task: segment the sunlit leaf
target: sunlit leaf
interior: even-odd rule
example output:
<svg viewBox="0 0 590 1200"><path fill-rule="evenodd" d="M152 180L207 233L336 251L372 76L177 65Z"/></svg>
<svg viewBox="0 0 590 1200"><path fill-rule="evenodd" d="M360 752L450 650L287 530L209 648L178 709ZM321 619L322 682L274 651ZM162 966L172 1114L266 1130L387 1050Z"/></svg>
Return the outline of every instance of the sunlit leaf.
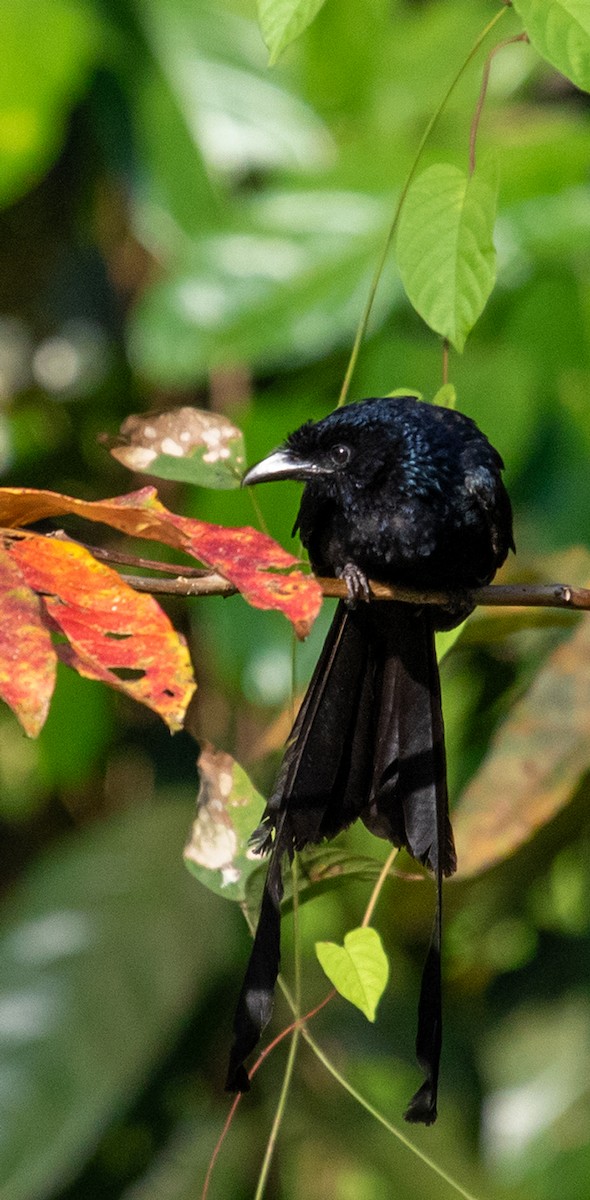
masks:
<svg viewBox="0 0 590 1200"><path fill-rule="evenodd" d="M360 927L345 934L343 947L331 942L316 942L316 953L321 966L337 991L362 1011L369 1021L374 1021L378 1004L387 983L389 972L389 965L378 932L370 927Z"/></svg>
<svg viewBox="0 0 590 1200"><path fill-rule="evenodd" d="M109 447L111 455L131 470L149 474L155 477L184 482L203 487L238 488L245 465L245 454L243 436L240 430L223 415L185 406L158 414L130 415L120 428L120 434Z"/></svg>
<svg viewBox="0 0 590 1200"><path fill-rule="evenodd" d="M0 695L16 714L28 735L36 737L45 722L55 684L57 658L43 614L40 601L27 584L12 557L5 549L0 548Z"/></svg>
<svg viewBox="0 0 590 1200"><path fill-rule="evenodd" d="M435 394L432 400L433 404L448 408L455 409L457 405L457 395L455 386L451 383L447 383L442 385L440 389Z"/></svg>
<svg viewBox="0 0 590 1200"><path fill-rule="evenodd" d="M258 15L262 33L270 54L270 65L274 64L281 53L289 44L299 37L313 20L326 0L258 0Z"/></svg>
<svg viewBox="0 0 590 1200"><path fill-rule="evenodd" d="M240 765L227 753L205 746L202 750L198 761L200 784L197 800L197 814L192 827L190 838L184 849L184 860L190 872L209 889L228 899L242 901L246 895L246 886L250 875L261 866L262 859L248 848L249 837L260 822L264 806L264 801Z"/></svg>
<svg viewBox="0 0 590 1200"><path fill-rule="evenodd" d="M398 387L392 391L386 393L387 398L392 398L412 396L419 400L423 399L423 393L411 388Z"/></svg>
<svg viewBox="0 0 590 1200"><path fill-rule="evenodd" d="M497 171L492 160L488 159L470 176L451 164L435 164L423 172L412 184L402 210L396 242L398 266L409 298L419 314L433 330L449 340L461 352L468 334L482 312L495 280L496 259L493 241L497 191Z"/></svg>
<svg viewBox="0 0 590 1200"><path fill-rule="evenodd" d="M513 6L521 17L530 40L540 54L578 87L590 92L590 7L586 0L513 0Z"/></svg>
<svg viewBox="0 0 590 1200"><path fill-rule="evenodd" d="M135 591L110 568L98 562L80 545L39 536L16 542L9 551L28 586L43 596L43 602L54 624L68 639L67 644L59 643L57 648L60 658L86 677L98 680L126 693L158 713L172 730L181 728L186 709L196 687L186 643L152 596Z"/></svg>
<svg viewBox="0 0 590 1200"><path fill-rule="evenodd" d="M539 671L527 692L514 706L497 731L482 765L461 796L453 814L460 877L480 873L511 854L554 816L570 798L583 774L590 768L590 622L584 618L569 641L557 648Z"/></svg>
<svg viewBox="0 0 590 1200"><path fill-rule="evenodd" d="M155 489L148 488L104 501L83 501L53 492L20 488L0 488L0 524L11 526L33 523L43 518L75 514L88 520L102 522L135 537L158 541L183 551L213 568L237 588L252 605L265 609L277 609L285 614L292 623L298 636L306 637L321 607L322 593L316 579L298 570L289 570L299 561L266 535L249 527L235 528L217 526L171 513L159 502Z"/></svg>

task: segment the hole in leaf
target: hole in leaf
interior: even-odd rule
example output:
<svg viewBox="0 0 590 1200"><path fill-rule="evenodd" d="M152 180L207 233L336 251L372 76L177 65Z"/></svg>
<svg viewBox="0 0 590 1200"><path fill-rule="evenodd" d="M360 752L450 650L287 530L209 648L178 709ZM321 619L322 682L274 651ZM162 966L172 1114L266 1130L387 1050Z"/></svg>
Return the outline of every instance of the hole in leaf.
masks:
<svg viewBox="0 0 590 1200"><path fill-rule="evenodd" d="M120 667L112 667L110 669L113 675L114 675L123 682L130 682L137 681L143 678L146 674L145 670L139 669Z"/></svg>

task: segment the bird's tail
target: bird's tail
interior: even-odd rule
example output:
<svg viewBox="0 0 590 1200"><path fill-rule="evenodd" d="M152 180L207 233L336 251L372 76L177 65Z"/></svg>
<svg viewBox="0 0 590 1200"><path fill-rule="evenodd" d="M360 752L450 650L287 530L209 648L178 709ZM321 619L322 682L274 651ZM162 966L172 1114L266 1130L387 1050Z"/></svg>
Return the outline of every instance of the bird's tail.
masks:
<svg viewBox="0 0 590 1200"><path fill-rule="evenodd" d="M272 849L257 931L237 1009L227 1086L231 1090L246 1090L249 1081L243 1064L271 1015L274 986L279 967L280 900L282 895L281 862L284 854L336 835L360 815L370 830L404 848L433 871L437 881L437 911L434 934L423 974L416 1049L427 1078L407 1109L406 1119L430 1124L436 1117L436 1094L441 1041L440 941L442 875L453 873L456 863L448 813L443 725L431 613L391 601L350 609L340 603L294 727L282 766L255 842L260 849Z"/></svg>
<svg viewBox="0 0 590 1200"><path fill-rule="evenodd" d="M436 882L436 909L434 927L421 981L416 1044L417 1059L425 1073L425 1081L410 1102L404 1116L409 1122L431 1124L436 1120L438 1078L442 1039L441 954L442 918L442 878L456 871L456 856L448 809L444 731L432 611L398 604L377 604L372 609L376 682L376 726L373 775L369 804L361 815L369 830L405 849L433 872Z"/></svg>

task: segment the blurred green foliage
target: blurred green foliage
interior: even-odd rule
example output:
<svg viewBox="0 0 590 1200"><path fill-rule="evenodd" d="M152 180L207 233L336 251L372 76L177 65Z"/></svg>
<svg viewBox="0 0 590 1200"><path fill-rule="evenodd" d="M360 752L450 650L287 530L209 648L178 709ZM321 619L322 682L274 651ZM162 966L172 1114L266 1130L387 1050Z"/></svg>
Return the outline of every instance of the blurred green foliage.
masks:
<svg viewBox="0 0 590 1200"><path fill-rule="evenodd" d="M0 10L3 65L0 93L0 465L4 484L48 487L95 499L139 485L97 443L98 432L114 433L127 413L189 403L223 412L243 428L250 461L265 453L303 420L325 414L336 400L375 262L423 128L493 8L484 0L364 0L329 0L271 72L250 0L13 0ZM238 909L197 885L180 864L196 786L196 747L187 733L172 740L152 715L99 687L64 672L46 730L37 743L26 741L9 713L1 716L0 767L3 893L0 946L0 1195L8 1200L187 1200L197 1195L227 1107L222 1088L231 1014L248 948ZM581 766L571 803L517 853L483 875L448 886L446 1035L440 1122L414 1138L478 1196L540 1200L585 1194L590 1164L590 895L588 785ZM503 454L515 507L520 576L546 580L568 565L542 556L588 540L590 504L590 115L588 99L520 42L495 57L478 143L501 163L497 285L462 357L450 355L459 408L476 418ZM170 604L171 616L190 635L200 688L191 728L244 763L262 790L268 785L287 728L277 720L291 688L291 644L287 624L231 598ZM272 1194L290 1199L445 1196L450 1192L338 1091L304 1047L272 1178ZM391 961L391 981L374 1027L338 1002L317 1018L318 1040L335 1044L347 1075L395 1121L415 1081L412 1049L419 970L430 921L429 889L397 877L387 884L375 920ZM457 797L485 757L492 736L557 644L571 637L577 623L566 615L517 620L477 614L443 666L451 783ZM353 384L354 398L405 387L433 396L442 379L440 344L411 309L389 259ZM253 1194L284 1060L282 1049L266 1063L223 1148L210 1194L239 1200ZM307 889L301 914L305 951L305 996L310 1005L325 993L313 940L340 941L360 920L372 883L351 877L346 885ZM470 124L481 80L482 54L465 73L429 139L422 166L442 161L466 170ZM191 490L173 482L159 488L169 506L234 525L257 520L246 493ZM298 490L287 484L260 499L270 532L288 546ZM311 671L328 613L296 658L297 687ZM346 838L351 854L383 857L386 847L356 828ZM509 11L497 39L520 32L519 15ZM289 969L292 933L285 920L284 963Z"/></svg>

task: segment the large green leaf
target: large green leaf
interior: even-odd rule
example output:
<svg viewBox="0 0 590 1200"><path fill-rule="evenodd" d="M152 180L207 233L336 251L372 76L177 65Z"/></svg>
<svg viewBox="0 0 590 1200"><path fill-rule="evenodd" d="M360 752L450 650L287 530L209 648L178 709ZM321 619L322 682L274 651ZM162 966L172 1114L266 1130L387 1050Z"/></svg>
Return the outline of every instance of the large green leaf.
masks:
<svg viewBox="0 0 590 1200"><path fill-rule="evenodd" d="M418 312L433 330L449 340L461 352L467 336L483 310L495 280L495 254L493 238L497 191L497 174L493 161L489 159L470 176L451 164L435 164L422 173L411 186L403 207L396 240L398 265L408 297Z"/></svg>
<svg viewBox="0 0 590 1200"><path fill-rule="evenodd" d="M138 807L117 818L71 835L40 859L14 890L4 912L0 937L0 1195L11 1200L41 1200L74 1175L94 1148L104 1128L166 1052L207 976L228 950L222 939L204 935L219 916L218 902L193 886L182 865L181 848L190 820L190 805L172 803L151 807Z"/></svg>
<svg viewBox="0 0 590 1200"><path fill-rule="evenodd" d="M590 92L590 6L587 0L513 0L513 6L522 19L531 42L540 54L581 89Z"/></svg>
<svg viewBox="0 0 590 1200"><path fill-rule="evenodd" d="M270 54L270 65L274 64L281 53L288 45L301 35L313 20L326 0L258 0L258 15L262 33Z"/></svg>
<svg viewBox="0 0 590 1200"><path fill-rule="evenodd" d="M579 623L572 637L556 649L538 671L526 693L512 708L496 732L481 766L462 794L453 814L460 877L477 875L512 854L568 802L583 776L590 769L590 622L586 619Z"/></svg>
<svg viewBox="0 0 590 1200"><path fill-rule="evenodd" d="M365 297L386 218L386 208L374 197L328 191L324 193L276 193L252 202L243 213L242 231L205 236L184 246L168 277L147 290L135 311L130 328L130 354L138 370L156 383L186 386L215 368L232 367L241 361L262 369L311 359L352 337ZM375 315L378 320L391 306L394 283L379 292Z"/></svg>
<svg viewBox="0 0 590 1200"><path fill-rule="evenodd" d="M102 56L103 32L93 9L74 0L36 0L33 7L22 0L10 0L0 6L0 44L2 48L2 71L0 75L0 204L10 203L40 179L59 151L65 134L67 119L72 106L82 93L92 68Z"/></svg>
<svg viewBox="0 0 590 1200"><path fill-rule="evenodd" d="M136 7L143 30L168 92L167 100L160 85L149 102L142 133L154 171L163 174L166 202L184 229L196 234L202 226L197 190L208 190L203 175L203 163L213 176L287 167L297 170L315 169L332 154L332 145L324 125L305 102L268 75L256 23L240 19L213 0L166 0L144 0ZM167 240L180 232L156 209L140 215L141 235ZM159 184L157 177L150 180L150 198L158 202ZM132 78L132 96L142 93ZM223 217L223 207L219 203L217 224ZM229 207L228 198L221 196L226 212ZM158 109L164 103L163 115Z"/></svg>

